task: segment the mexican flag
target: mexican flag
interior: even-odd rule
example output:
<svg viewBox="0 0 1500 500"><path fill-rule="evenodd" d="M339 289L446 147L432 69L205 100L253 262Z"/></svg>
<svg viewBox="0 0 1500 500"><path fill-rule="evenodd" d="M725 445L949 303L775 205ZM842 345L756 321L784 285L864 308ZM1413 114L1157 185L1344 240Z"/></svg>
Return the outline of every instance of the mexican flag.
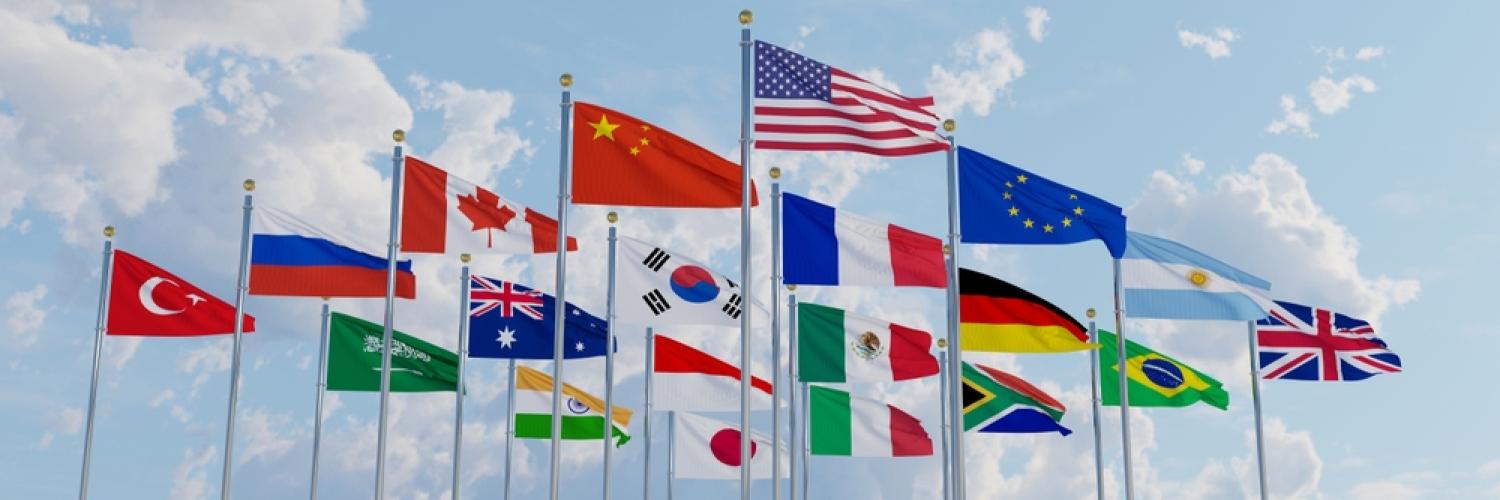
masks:
<svg viewBox="0 0 1500 500"><path fill-rule="evenodd" d="M552 392L553 379L541 371L518 365L516 369L515 422L515 437L522 438L551 439ZM562 409L562 439L577 440L591 440L604 439L604 401L565 383L562 388L562 394L565 399ZM632 411L616 405L613 410L611 437L617 438L616 447L628 441L630 437L626 432Z"/></svg>
<svg viewBox="0 0 1500 500"><path fill-rule="evenodd" d="M814 455L881 457L929 456L933 454L932 441L918 419L895 407L878 401L855 397L844 391L813 385L808 388L810 453Z"/></svg>
<svg viewBox="0 0 1500 500"><path fill-rule="evenodd" d="M841 309L810 303L800 303L797 310L798 356L798 377L801 382L826 382L830 383L903 381L930 376L939 373L938 360L931 354L932 336L927 332L848 312Z"/></svg>

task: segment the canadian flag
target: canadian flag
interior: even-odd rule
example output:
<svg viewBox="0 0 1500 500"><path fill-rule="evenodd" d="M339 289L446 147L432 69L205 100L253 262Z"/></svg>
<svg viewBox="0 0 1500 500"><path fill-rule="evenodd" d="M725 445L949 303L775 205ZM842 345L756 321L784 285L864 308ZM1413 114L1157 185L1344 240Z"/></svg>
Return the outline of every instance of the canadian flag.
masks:
<svg viewBox="0 0 1500 500"><path fill-rule="evenodd" d="M403 251L421 253L551 253L556 251L558 224L556 220L530 209L503 199L494 193L411 156L406 156L404 165L400 244ZM568 251L577 251L576 239L568 237Z"/></svg>
<svg viewBox="0 0 1500 500"><path fill-rule="evenodd" d="M740 407L740 369L736 366L667 336L654 335L654 357L652 371L654 396L653 401L656 410L719 411L738 411ZM769 382L758 377L751 377L751 409L764 410L771 408L773 388Z"/></svg>
<svg viewBox="0 0 1500 500"><path fill-rule="evenodd" d="M710 418L683 412L675 412L673 419L673 458L676 477L694 479L720 479L731 480L740 478L741 452L741 433L738 426ZM750 464L752 479L770 479L772 475L772 444L770 438L752 431L751 436L752 442ZM780 477L788 477L790 469L786 460L781 463ZM786 446L781 446L782 453L786 453Z"/></svg>
<svg viewBox="0 0 1500 500"><path fill-rule="evenodd" d="M147 261L122 250L114 250L106 332L112 335L163 336L194 336L232 333L234 329L234 306L207 293L183 279ZM244 315L243 332L254 332L254 318Z"/></svg>

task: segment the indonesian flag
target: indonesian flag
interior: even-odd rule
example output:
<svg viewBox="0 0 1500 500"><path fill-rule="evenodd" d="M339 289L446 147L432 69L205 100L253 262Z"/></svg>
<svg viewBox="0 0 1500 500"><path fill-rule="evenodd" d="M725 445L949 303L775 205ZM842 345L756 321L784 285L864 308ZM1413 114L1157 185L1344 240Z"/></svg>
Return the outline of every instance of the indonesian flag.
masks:
<svg viewBox="0 0 1500 500"><path fill-rule="evenodd" d="M530 209L503 199L494 193L411 156L406 156L404 169L400 250L419 253L550 253L556 251L558 225L556 220ZM577 251L576 239L568 237L568 251Z"/></svg>
<svg viewBox="0 0 1500 500"><path fill-rule="evenodd" d="M741 452L741 432L738 426L710 418L690 413L674 413L673 438L673 454L675 478L736 480L740 478ZM772 475L772 441L767 437L752 430L750 467L752 479L770 479ZM788 477L790 469L786 461L781 466L780 477ZM782 452L786 454L786 446L781 446Z"/></svg>
<svg viewBox="0 0 1500 500"><path fill-rule="evenodd" d="M219 299L177 276L143 259L122 250L115 250L109 289L109 305L106 332L113 335L160 336L197 336L233 333L235 309L233 305ZM243 328L246 333L254 331L254 318L245 314Z"/></svg>
<svg viewBox="0 0 1500 500"><path fill-rule="evenodd" d="M655 410L713 411L738 411L740 407L740 368L667 336L654 335L653 385ZM772 404L772 387L769 382L758 377L752 377L751 404L753 409L770 409Z"/></svg>

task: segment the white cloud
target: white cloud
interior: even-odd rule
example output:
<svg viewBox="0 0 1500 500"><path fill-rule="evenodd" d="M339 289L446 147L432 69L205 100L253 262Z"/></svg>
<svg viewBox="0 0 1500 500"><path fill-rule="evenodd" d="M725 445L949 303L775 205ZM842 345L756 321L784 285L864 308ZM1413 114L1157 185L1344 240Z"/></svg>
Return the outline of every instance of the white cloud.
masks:
<svg viewBox="0 0 1500 500"><path fill-rule="evenodd" d="M967 40L955 43L953 51L956 62L949 67L933 64L926 85L927 91L935 97L937 114L941 117L953 117L965 108L977 116L987 116L999 93L1007 91L1011 83L1024 75L1025 63L1015 51L1008 30L984 29Z"/></svg>
<svg viewBox="0 0 1500 500"><path fill-rule="evenodd" d="M1189 153L1183 153L1181 163L1182 168L1190 175L1197 175L1203 171L1206 165L1204 161L1195 157Z"/></svg>
<svg viewBox="0 0 1500 500"><path fill-rule="evenodd" d="M198 453L188 450L184 452L184 458L174 471L173 480L168 498L172 500L198 500L207 498L212 490L208 480L206 467L215 460L218 454L216 447L211 445L203 449Z"/></svg>
<svg viewBox="0 0 1500 500"><path fill-rule="evenodd" d="M132 38L142 47L169 52L183 52L197 49L230 50L254 56L284 59L302 55L317 49L335 46L349 33L363 24L367 14L362 0L282 0L247 2L228 0L144 0L130 24Z"/></svg>
<svg viewBox="0 0 1500 500"><path fill-rule="evenodd" d="M1045 35L1045 25L1050 19L1049 13L1045 8L1032 6L1024 9L1023 13L1027 20L1027 31L1030 38L1039 43L1043 42Z"/></svg>
<svg viewBox="0 0 1500 500"><path fill-rule="evenodd" d="M47 310L39 307L37 303L46 297L47 291L45 284L38 283L31 289L13 293L5 302L5 309L7 313L6 323L10 336L9 343L27 347L35 344L40 337L34 332L40 328L47 316Z"/></svg>
<svg viewBox="0 0 1500 500"><path fill-rule="evenodd" d="M1311 116L1309 112L1299 108L1295 97L1291 95L1283 95L1279 101L1283 112L1283 117L1273 121L1264 129L1270 133L1279 135L1288 132L1299 133L1310 138L1317 138L1318 134L1312 131L1310 126Z"/></svg>
<svg viewBox="0 0 1500 500"><path fill-rule="evenodd" d="M1378 87L1369 79L1360 75L1353 75L1336 82L1326 77L1320 77L1309 85L1309 93L1316 108L1325 115L1332 115L1348 107L1350 102L1353 97L1352 90L1357 90L1367 93L1375 92Z"/></svg>
<svg viewBox="0 0 1500 500"><path fill-rule="evenodd" d="M1178 30L1179 41L1182 47L1186 48L1201 47L1211 59L1225 58L1231 56L1230 43L1238 39L1239 35L1230 28L1217 28L1211 33L1201 33L1185 30Z"/></svg>
<svg viewBox="0 0 1500 500"><path fill-rule="evenodd" d="M236 435L244 445L236 454L240 465L256 460L274 461L289 452L295 443L294 439L279 433L278 429L289 428L290 416L285 414L272 414L261 408L252 408L238 416Z"/></svg>
<svg viewBox="0 0 1500 500"><path fill-rule="evenodd" d="M164 389L156 395L148 402L148 406L152 408L156 408L175 399L176 397L176 392L171 389Z"/></svg>
<svg viewBox="0 0 1500 500"><path fill-rule="evenodd" d="M1352 500L1414 500L1426 497L1425 491L1414 486L1393 480L1377 480L1358 484L1350 490L1348 498Z"/></svg>
<svg viewBox="0 0 1500 500"><path fill-rule="evenodd" d="M901 93L900 86L892 80L879 68L866 68L866 69L855 71L855 75L869 82L898 94Z"/></svg>
<svg viewBox="0 0 1500 500"><path fill-rule="evenodd" d="M1385 48L1382 46L1367 46L1359 48L1354 57L1356 60L1363 61L1367 61L1383 57L1385 54Z"/></svg>
<svg viewBox="0 0 1500 500"><path fill-rule="evenodd" d="M806 38L807 37L816 31L816 26L803 25L798 27L798 36L802 38Z"/></svg>
<svg viewBox="0 0 1500 500"><path fill-rule="evenodd" d="M419 75L413 75L408 80L419 91L421 108L443 111L444 141L427 158L446 170L467 180L483 185L493 185L498 175L519 155L529 157L536 151L531 142L521 136L516 129L501 124L512 115L515 98L510 92L502 90L468 89L457 83L449 81L434 83Z"/></svg>

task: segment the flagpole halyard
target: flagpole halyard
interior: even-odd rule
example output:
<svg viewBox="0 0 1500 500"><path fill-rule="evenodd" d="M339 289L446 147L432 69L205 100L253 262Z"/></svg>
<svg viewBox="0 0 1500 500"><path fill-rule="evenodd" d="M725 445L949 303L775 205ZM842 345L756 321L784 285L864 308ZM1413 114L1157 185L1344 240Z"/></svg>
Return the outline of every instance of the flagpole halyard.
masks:
<svg viewBox="0 0 1500 500"><path fill-rule="evenodd" d="M771 316L772 378L771 382L773 399L772 406L772 472L773 481L772 500L780 500L782 496L782 480L780 475L781 453L781 409L780 405L782 392L781 372L780 308L775 306L780 303L781 287L781 212L780 183L781 169L773 166L769 172L772 181L771 224L771 237L772 267L770 288L772 292L771 306Z"/></svg>
<svg viewBox="0 0 1500 500"><path fill-rule="evenodd" d="M742 26L740 45L742 58L740 163L741 169L741 296L746 305L753 303L751 257L752 239L750 209L752 201L751 194L751 147L753 143L751 119L752 79L752 46L750 25L754 17L749 9L739 12L739 21ZM750 391L751 307L745 307L740 316L741 353L740 464L741 483L740 500L750 500L751 486L751 459Z"/></svg>
<svg viewBox="0 0 1500 500"><path fill-rule="evenodd" d="M1102 399L1101 394L1099 362L1099 349L1089 349L1089 356L1091 379L1091 399L1092 421L1094 436L1094 448L1096 476L1096 487L1098 498L1102 500L1105 494L1104 488L1102 438L1102 424L1100 420ZM1094 308L1089 308L1085 314L1090 318L1089 327L1090 341L1096 343L1100 342L1095 320L1097 312Z"/></svg>
<svg viewBox="0 0 1500 500"><path fill-rule="evenodd" d="M959 220L957 190L956 140L953 134L957 123L951 118L942 123L949 145L947 152L947 200L949 232L947 245L949 269L947 294L947 343L953 347L953 353L948 359L949 404L952 405L948 417L951 427L949 431L952 442L950 453L953 499L963 500L965 495L961 413L959 409L962 399L960 392L962 353L959 331Z"/></svg>
<svg viewBox="0 0 1500 500"><path fill-rule="evenodd" d="M462 263L459 308L458 370L455 397L455 411L452 486L452 500L460 499L461 479L460 475L461 467L462 432L464 408L466 360L468 356L469 313L469 299L471 287L470 270L471 254L464 253L459 257Z"/></svg>
<svg viewBox="0 0 1500 500"><path fill-rule="evenodd" d="M606 326L607 334L605 352L605 407L602 432L603 438L603 489L602 500L611 499L611 481L612 477L611 462L614 445L612 437L614 400L613 401L615 323L617 227L618 213L611 211L606 217L610 225L608 229L608 272ZM559 324L563 323L566 316L565 306L560 311L554 318Z"/></svg>
<svg viewBox="0 0 1500 500"><path fill-rule="evenodd" d="M1255 432L1260 499L1269 500L1268 482L1266 470L1265 446L1262 413L1261 390L1261 376L1259 370L1259 357L1256 321L1247 321L1250 357L1249 361L1255 422Z"/></svg>
<svg viewBox="0 0 1500 500"><path fill-rule="evenodd" d="M240 364L243 330L243 308L247 287L248 276L251 214L253 209L253 193L256 182L252 179L247 179L241 184L246 193L244 198L239 266L235 294L235 310L231 367L231 376L226 426L226 432L221 489L221 499L229 500L231 493L233 442L240 372Z"/></svg>
<svg viewBox="0 0 1500 500"><path fill-rule="evenodd" d="M112 277L113 237L116 231L113 225L103 228L105 239L102 253L101 276L101 283L96 321L89 399L87 411L85 435L79 486L79 500L87 499L91 461L92 445L94 430L96 404L100 365L102 354L102 343L104 339L108 312L108 293Z"/></svg>
<svg viewBox="0 0 1500 500"><path fill-rule="evenodd" d="M405 132L399 128L392 132L392 139L397 144L393 146L391 200L388 239L385 306L383 326L382 363L380 385L380 398L377 437L376 478L374 499L382 500L384 494L385 454L387 439L390 386L391 349L393 340L394 300L399 249L398 231L400 218L401 185L402 181L404 157L402 143L405 137Z"/></svg>
<svg viewBox="0 0 1500 500"><path fill-rule="evenodd" d="M643 500L649 500L651 496L651 456L652 442L651 437L654 391L653 393L654 370L654 331L652 327L647 327L645 334L646 343L645 366L645 387L644 392L645 400L644 404L645 410L643 422L644 444L643 469Z"/></svg>
<svg viewBox="0 0 1500 500"><path fill-rule="evenodd" d="M312 448L312 459L310 475L309 496L310 500L317 500L321 437L324 403L326 391L327 354L330 329L329 324L331 313L328 301L330 297L323 297L320 320L320 340L318 372L316 376L316 382L317 391L314 420L314 430Z"/></svg>
<svg viewBox="0 0 1500 500"><path fill-rule="evenodd" d="M561 110L558 199L558 231L555 285L556 300L559 310L565 309L566 299L567 212L569 198L571 165L570 148L572 103L571 96L572 74L564 73L558 78L562 89L560 106ZM565 321L555 316L554 325L552 408L550 434L551 438L549 500L559 499L561 428L564 333ZM612 415L607 415L605 421L611 420ZM609 433L604 439L609 440Z"/></svg>
<svg viewBox="0 0 1500 500"><path fill-rule="evenodd" d="M1129 397L1126 373L1127 369L1127 351L1126 334L1123 328L1124 306L1122 299L1122 287L1121 264L1120 259L1113 259L1113 266L1115 317L1117 348L1117 369L1120 403L1125 494L1126 500L1134 500L1134 488L1132 460L1132 448L1130 438L1129 409Z"/></svg>

